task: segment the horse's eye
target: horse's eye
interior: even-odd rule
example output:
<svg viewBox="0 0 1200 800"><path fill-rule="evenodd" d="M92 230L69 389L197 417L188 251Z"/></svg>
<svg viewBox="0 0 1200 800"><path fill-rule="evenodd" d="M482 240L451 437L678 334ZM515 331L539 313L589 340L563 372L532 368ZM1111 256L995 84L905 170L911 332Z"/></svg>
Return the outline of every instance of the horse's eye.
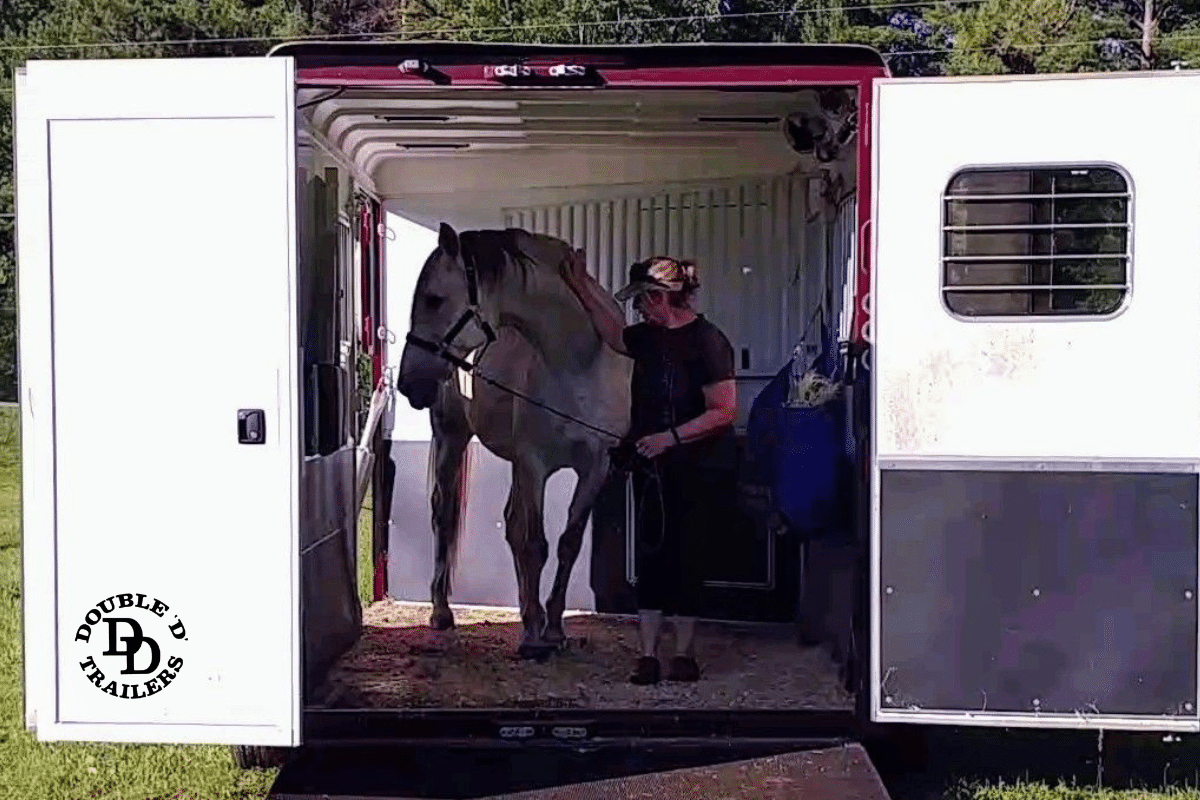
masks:
<svg viewBox="0 0 1200 800"><path fill-rule="evenodd" d="M444 298L434 295L426 295L424 302L426 309L430 311L436 311L441 307L444 302Z"/></svg>

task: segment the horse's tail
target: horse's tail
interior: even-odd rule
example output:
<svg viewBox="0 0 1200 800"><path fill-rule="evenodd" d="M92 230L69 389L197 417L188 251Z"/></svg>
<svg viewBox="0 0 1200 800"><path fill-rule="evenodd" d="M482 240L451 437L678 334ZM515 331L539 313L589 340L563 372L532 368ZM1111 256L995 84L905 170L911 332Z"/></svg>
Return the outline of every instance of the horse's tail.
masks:
<svg viewBox="0 0 1200 800"><path fill-rule="evenodd" d="M473 458L469 442L462 452L458 476L458 512L455 517L456 523L449 532L447 569L448 573L448 580L452 581L454 575L462 540L461 534L466 516L471 473Z"/></svg>
<svg viewBox="0 0 1200 800"><path fill-rule="evenodd" d="M455 477L458 507L452 517L453 525L438 525L436 518L431 520L434 526L434 533L441 538L441 542L435 542L435 547L444 547L446 556L445 565L445 578L447 595L451 593L452 581L462 539L461 534L466 514L472 460L469 442L459 452L459 463L455 465ZM438 450L436 430L428 452L427 467L427 478L428 496L435 499L435 493L440 492L436 475ZM462 415L461 423L466 424L465 409L442 409L455 416ZM438 402L446 402L448 398L442 397Z"/></svg>

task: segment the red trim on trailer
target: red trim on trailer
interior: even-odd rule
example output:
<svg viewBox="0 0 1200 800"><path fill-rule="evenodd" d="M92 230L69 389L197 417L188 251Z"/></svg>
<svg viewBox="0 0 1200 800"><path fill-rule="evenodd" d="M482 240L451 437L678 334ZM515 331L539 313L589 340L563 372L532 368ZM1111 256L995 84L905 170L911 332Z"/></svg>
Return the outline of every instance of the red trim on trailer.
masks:
<svg viewBox="0 0 1200 800"><path fill-rule="evenodd" d="M359 296L361 312L360 325L360 347L363 352L374 357L374 341L372 335L374 314L371 283L373 246L371 231L371 207L365 203L360 211L359 228L360 272L360 287Z"/></svg>
<svg viewBox="0 0 1200 800"><path fill-rule="evenodd" d="M852 66L797 66L723 65L640 68L605 68L600 70L605 83L603 87L584 85L576 87L580 90L599 88L649 88L653 89L725 87L779 89L828 84L856 84L874 77L883 77L884 71L876 68ZM427 87L449 90L468 88L506 89L509 85L490 76L491 66L477 65L438 65L438 70L449 78L449 84L439 85L418 74L404 74L394 67L332 67L302 68L298 70L298 83L311 86L337 86L382 88L395 87ZM553 83L545 83L533 88L556 88ZM532 59L524 63L535 68L541 65ZM569 83L558 88L573 88Z"/></svg>
<svg viewBox="0 0 1200 800"><path fill-rule="evenodd" d="M873 78L863 80L859 85L859 93L857 153L857 231L855 251L857 264L851 334L851 342L856 347L869 347L871 340L870 332L871 318L871 259L870 255L871 237L873 142L871 141L873 112Z"/></svg>

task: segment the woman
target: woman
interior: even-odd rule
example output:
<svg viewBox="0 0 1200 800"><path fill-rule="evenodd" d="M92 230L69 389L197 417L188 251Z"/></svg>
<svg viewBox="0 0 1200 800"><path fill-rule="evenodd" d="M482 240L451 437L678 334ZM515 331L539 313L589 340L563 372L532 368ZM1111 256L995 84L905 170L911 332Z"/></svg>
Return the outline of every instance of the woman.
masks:
<svg viewBox="0 0 1200 800"><path fill-rule="evenodd" d="M632 298L644 321L628 327L603 289L587 272L581 250L563 269L564 277L584 305L605 343L634 360L630 436L638 454L649 460L653 468L634 470L634 497L637 509L637 594L642 652L630 680L640 686L659 682L658 644L664 615L675 617L676 651L667 675L668 680L695 681L700 677L693 644L703 578L703 555L735 501L737 452L733 429L736 407L733 352L730 343L719 328L692 309L690 301L699 285L694 263L658 256L630 266L628 284L614 295L620 303Z"/></svg>

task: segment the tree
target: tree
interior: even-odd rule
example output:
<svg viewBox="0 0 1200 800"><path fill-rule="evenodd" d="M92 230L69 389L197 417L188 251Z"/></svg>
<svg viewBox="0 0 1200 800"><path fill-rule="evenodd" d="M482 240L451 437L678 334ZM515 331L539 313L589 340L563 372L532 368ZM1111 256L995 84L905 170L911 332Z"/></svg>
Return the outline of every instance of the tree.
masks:
<svg viewBox="0 0 1200 800"><path fill-rule="evenodd" d="M944 43L937 36L937 29L924 19L924 15L934 4L895 6L873 0L817 0L817 2L793 3L792 13L783 19L781 39L788 41L866 44L885 55L894 75L930 75L942 72L946 54Z"/></svg>
<svg viewBox="0 0 1200 800"><path fill-rule="evenodd" d="M415 37L500 42L607 44L656 42L704 41L706 18L712 11L707 0L467 0L404 0L404 32Z"/></svg>
<svg viewBox="0 0 1200 800"><path fill-rule="evenodd" d="M403 13L399 15L405 33L419 37L468 39L482 41L550 42L583 44L671 42L783 42L860 43L894 55L893 70L899 74L927 74L938 71L939 53L929 54L927 40L933 29L921 23L919 9L909 7L899 13L871 0L471 0L402 0Z"/></svg>
<svg viewBox="0 0 1200 800"><path fill-rule="evenodd" d="M985 0L977 4L945 3L932 7L925 17L951 45L945 67L948 73L956 75L1095 71L1104 68L1106 62L1101 40L1105 31L1102 19L1073 0Z"/></svg>
<svg viewBox="0 0 1200 800"><path fill-rule="evenodd" d="M52 11L30 25L27 38L38 43L37 52L59 58L165 57L259 55L278 41L307 33L310 26L293 0L106 0L57 0Z"/></svg>
<svg viewBox="0 0 1200 800"><path fill-rule="evenodd" d="M1110 40L1109 49L1113 67L1119 69L1157 69L1170 68L1175 61L1189 61L1194 66L1200 66L1200 3L1196 0L1091 0L1088 5L1102 25L1106 37Z"/></svg>
<svg viewBox="0 0 1200 800"><path fill-rule="evenodd" d="M344 35L375 35L393 32L403 27L402 10L405 4L394 0L302 0L303 10L307 17L308 26L315 33Z"/></svg>

